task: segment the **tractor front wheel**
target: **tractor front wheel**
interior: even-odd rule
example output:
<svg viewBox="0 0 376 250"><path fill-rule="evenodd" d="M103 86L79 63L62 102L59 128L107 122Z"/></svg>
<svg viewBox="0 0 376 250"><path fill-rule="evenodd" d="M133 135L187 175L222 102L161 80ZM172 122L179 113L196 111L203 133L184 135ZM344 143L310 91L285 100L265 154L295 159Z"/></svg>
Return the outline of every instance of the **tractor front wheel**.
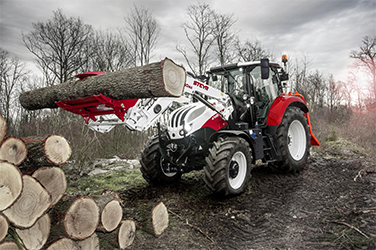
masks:
<svg viewBox="0 0 376 250"><path fill-rule="evenodd" d="M157 185L170 183L178 181L181 177L181 172L171 171L173 167L169 162L162 157L159 148L159 141L158 136L153 136L155 137L150 138L146 144L144 149L141 153L141 161L140 159L141 167L141 171L144 179L149 183L153 185Z"/></svg>
<svg viewBox="0 0 376 250"><path fill-rule="evenodd" d="M252 165L252 157L249 145L243 138L237 137L230 137L224 138L220 137L217 141L214 142L212 148L209 149L209 155L205 158L206 164L204 170L205 174L204 179L207 188L210 193L222 196L229 196L241 194L246 190L250 178Z"/></svg>
<svg viewBox="0 0 376 250"><path fill-rule="evenodd" d="M286 111L282 120L282 121L277 130L277 137L278 143L282 156L282 161L269 164L271 167L278 172L282 172L284 173L291 172L295 173L300 171L307 163L310 147L311 146L310 141L309 126L307 120L302 110L296 107L289 107Z"/></svg>

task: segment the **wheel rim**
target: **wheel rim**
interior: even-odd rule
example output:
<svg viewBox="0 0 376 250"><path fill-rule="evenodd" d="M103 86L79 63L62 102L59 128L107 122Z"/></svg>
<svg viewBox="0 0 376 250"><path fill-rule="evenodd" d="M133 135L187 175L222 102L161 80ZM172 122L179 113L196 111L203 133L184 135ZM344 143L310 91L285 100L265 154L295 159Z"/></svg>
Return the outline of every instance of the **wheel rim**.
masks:
<svg viewBox="0 0 376 250"><path fill-rule="evenodd" d="M303 125L300 121L296 120L294 120L290 125L288 131L288 147L290 154L293 159L297 161L301 160L304 156L306 149L306 135L305 130Z"/></svg>
<svg viewBox="0 0 376 250"><path fill-rule="evenodd" d="M233 156L230 162L229 169L229 182L230 186L234 189L237 189L241 187L244 182L246 178L247 168L247 161L245 156L242 152L238 151Z"/></svg>
<svg viewBox="0 0 376 250"><path fill-rule="evenodd" d="M165 160L164 159L162 156L160 159L160 163L161 169L163 173L166 177L173 177L178 173L176 172L171 172L171 166L170 166L171 164Z"/></svg>

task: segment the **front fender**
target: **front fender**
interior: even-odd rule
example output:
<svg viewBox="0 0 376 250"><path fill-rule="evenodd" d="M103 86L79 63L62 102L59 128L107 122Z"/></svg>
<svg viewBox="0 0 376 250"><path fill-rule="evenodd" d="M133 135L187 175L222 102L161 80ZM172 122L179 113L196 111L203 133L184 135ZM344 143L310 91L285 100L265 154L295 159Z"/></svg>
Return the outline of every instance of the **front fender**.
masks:
<svg viewBox="0 0 376 250"><path fill-rule="evenodd" d="M281 122L287 107L291 106L295 106L300 108L305 114L304 115L307 119L308 124L310 128L310 133L311 137L310 142L312 146L320 146L320 144L316 137L313 135L312 128L308 111L308 107L307 107L303 96L297 92L294 94L289 93L288 95L281 94L283 95L277 97L271 106L269 112L267 120L267 125L272 126L278 126Z"/></svg>

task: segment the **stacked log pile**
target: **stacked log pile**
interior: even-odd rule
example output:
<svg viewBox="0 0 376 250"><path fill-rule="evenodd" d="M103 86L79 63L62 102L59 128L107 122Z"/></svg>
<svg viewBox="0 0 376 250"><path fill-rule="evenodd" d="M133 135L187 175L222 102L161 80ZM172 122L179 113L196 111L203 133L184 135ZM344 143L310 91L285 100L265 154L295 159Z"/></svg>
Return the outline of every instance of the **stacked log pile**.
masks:
<svg viewBox="0 0 376 250"><path fill-rule="evenodd" d="M74 249L91 250L100 249L101 238L118 241L112 244L117 248L123 249L131 245L134 241L137 224L141 225L141 229L150 232L157 237L168 227L168 217L167 208L160 202L150 210L149 218L139 223L134 220L123 218L122 202L116 192L106 191L100 195L92 196L76 196L66 194L67 184L66 177L60 166L70 158L71 148L68 141L60 135L51 135L40 137L31 137L19 138L11 136L4 139L7 127L0 113L0 235L0 250L5 249Z"/></svg>

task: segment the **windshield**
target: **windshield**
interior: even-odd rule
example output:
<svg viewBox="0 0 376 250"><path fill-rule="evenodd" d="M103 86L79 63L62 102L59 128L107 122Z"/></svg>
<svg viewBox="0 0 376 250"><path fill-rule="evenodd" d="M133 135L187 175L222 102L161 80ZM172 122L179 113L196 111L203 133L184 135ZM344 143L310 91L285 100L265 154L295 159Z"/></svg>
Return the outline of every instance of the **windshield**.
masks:
<svg viewBox="0 0 376 250"><path fill-rule="evenodd" d="M210 75L208 83L208 85L220 90L225 93L229 93L235 89L241 89L245 91L245 81L243 71L241 68L236 68L238 69L224 71L220 72L216 72Z"/></svg>

